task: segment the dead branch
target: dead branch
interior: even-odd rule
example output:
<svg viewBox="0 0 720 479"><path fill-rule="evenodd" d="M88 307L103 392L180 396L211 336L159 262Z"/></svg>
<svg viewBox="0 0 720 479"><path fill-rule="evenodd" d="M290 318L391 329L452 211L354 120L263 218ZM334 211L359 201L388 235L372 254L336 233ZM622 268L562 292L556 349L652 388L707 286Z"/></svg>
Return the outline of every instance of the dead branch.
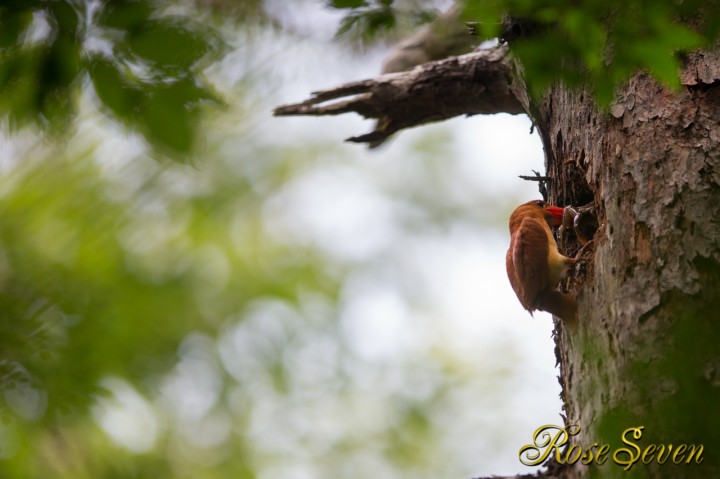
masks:
<svg viewBox="0 0 720 479"><path fill-rule="evenodd" d="M304 115L336 115L353 111L367 118L379 119L376 129L370 133L346 139L351 142L368 143L385 139L399 130L463 115L504 113L517 114L526 112L511 90L511 64L506 45L501 45L467 54L420 65L409 71L385 74L375 78L350 83L326 90L313 92L311 98L299 103L277 107L274 111L275 116Z"/></svg>

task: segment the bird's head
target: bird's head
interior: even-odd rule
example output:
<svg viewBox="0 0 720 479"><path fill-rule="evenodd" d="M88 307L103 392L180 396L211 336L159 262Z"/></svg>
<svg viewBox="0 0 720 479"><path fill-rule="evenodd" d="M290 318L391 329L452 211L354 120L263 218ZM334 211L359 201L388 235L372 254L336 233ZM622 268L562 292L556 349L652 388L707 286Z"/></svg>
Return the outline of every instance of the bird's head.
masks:
<svg viewBox="0 0 720 479"><path fill-rule="evenodd" d="M510 230L514 231L513 224L519 225L525 217L531 217L542 218L547 222L549 226L558 226L562 224L564 208L551 205L542 200L532 200L517 207L513 212L510 218Z"/></svg>

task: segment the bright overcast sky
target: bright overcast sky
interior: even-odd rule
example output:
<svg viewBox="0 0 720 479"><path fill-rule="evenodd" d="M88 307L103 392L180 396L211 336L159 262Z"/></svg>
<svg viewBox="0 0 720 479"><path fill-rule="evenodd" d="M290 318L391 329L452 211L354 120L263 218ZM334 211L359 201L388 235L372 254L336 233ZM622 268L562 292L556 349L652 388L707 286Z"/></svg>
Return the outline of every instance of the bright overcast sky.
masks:
<svg viewBox="0 0 720 479"><path fill-rule="evenodd" d="M358 352L373 358L413 349L412 341L438 340L477 361L478 368L514 368L519 371L511 397L500 398L516 406L517 414L502 443L512 445L497 457L484 459L481 471L475 463L472 475L529 472L517 460L517 449L529 442L532 432L542 424L559 422L560 403L551 335L552 321L548 313L536 313L534 318L521 308L507 280L503 261L509 238L507 230L490 226L485 234L459 229L442 236L405 239L404 248L394 256L410 275L420 276L427 285L434 322L416 324L392 285L358 281L362 292L348 305L343 319L351 336L374 339L357 343ZM268 117L260 130L270 138L290 144L317 141L335 141L343 156L353 158L354 164L331 165L299 179L272 213L279 233L304 237L340 257L367 259L383 250L394 239L392 201L381 193L384 177L405 166L411 146L431 134L451 134L448 150L437 153L454 160L454 178L460 191L454 193L471 199L478 190L497 198L518 198L518 203L539 197L536 184L519 180L519 174L531 174L531 170L545 171L542 149L537 133L530 134L530 120L524 116L497 115L460 118L403 132L379 151L369 151L363 146L341 142L345 138L367 132L373 126L356 115L348 114L330 118L302 117L276 119ZM274 92L269 106L303 100L313 91L377 75L385 51L375 50L349 59L345 51L330 40L338 17L298 3L280 17L304 39L276 43L270 55L274 75L283 79L281 90ZM487 345L512 344L520 353L508 358L499 353L489 364L479 351ZM491 423L489 430L472 432L479 436L503 429L504 418L494 416L492 410L484 410L478 423ZM477 204L477 209L493 208L493 204ZM478 413L468 410L468 418Z"/></svg>

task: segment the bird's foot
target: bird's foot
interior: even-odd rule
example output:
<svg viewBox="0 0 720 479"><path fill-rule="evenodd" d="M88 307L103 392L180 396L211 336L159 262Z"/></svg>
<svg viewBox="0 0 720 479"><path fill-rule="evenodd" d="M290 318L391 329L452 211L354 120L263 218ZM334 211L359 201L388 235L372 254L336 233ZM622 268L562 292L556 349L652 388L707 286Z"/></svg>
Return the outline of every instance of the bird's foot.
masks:
<svg viewBox="0 0 720 479"><path fill-rule="evenodd" d="M583 244L581 248L578 251L573 259L575 260L575 263L580 262L585 260L581 257L583 256L585 251L594 247L594 239L591 239Z"/></svg>

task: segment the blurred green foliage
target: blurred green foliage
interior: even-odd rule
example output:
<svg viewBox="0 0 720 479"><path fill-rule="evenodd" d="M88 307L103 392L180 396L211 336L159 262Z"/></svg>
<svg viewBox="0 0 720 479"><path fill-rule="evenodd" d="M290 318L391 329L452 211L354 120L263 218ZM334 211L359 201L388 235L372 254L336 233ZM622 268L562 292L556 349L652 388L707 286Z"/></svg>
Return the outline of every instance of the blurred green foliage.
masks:
<svg viewBox="0 0 720 479"><path fill-rule="evenodd" d="M213 178L213 191L172 192L165 184L185 177L148 159L128 168L125 174L107 176L96 164L93 152L78 156L28 156L24 163L0 178L0 409L0 476L12 478L172 477L178 473L165 455L139 457L114 447L87 415L102 396L112 400L114 390L103 387L104 378L119 378L142 397L157 395L183 353L179 345L190 335L214 335L261 297L293 305L303 290L334 298L336 285L323 272L324 261L311 251L279 245L265 235L260 219L261 197L238 178L228 180L227 172L207 171ZM247 468L242 440L227 446L237 448L232 468ZM283 375L280 349L262 360ZM153 437L149 424L140 423L141 431ZM192 395L192 390L180 390L179 395ZM130 408L129 419L139 415ZM135 174L141 178L137 184L131 180Z"/></svg>
<svg viewBox="0 0 720 479"><path fill-rule="evenodd" d="M223 51L223 43L208 25L183 16L162 13L173 2L146 0L112 0L101 2L62 0L5 1L0 7L0 73L0 115L8 119L11 127L16 128L33 123L63 136L72 126L80 90L87 75L91 78L97 94L107 113L130 128L141 133L149 143L165 155L176 160L187 160L192 151L197 131L198 112L204 104L219 103L219 99L198 73L204 59L212 59Z"/></svg>
<svg viewBox="0 0 720 479"><path fill-rule="evenodd" d="M346 12L336 32L336 37L365 45L374 44L379 39L387 39L395 41L402 36L415 31L419 26L430 23L438 17L439 12L434 3L421 0L328 0L328 6Z"/></svg>
<svg viewBox="0 0 720 479"><path fill-rule="evenodd" d="M241 202L246 213L259 204L250 191L242 195L182 197L169 197L149 179L137 197L118 202L109 198L111 187L87 159L45 159L39 171L36 164L5 177L0 198L0 245L2 249L2 279L4 287L0 290L0 326L4 343L2 369L4 379L0 391L36 386L50 401L31 416L52 421L58 413L83 412L102 376L117 375L138 382L166 370L173 361L178 342L190 331L214 328L219 320L239 311L249 299L265 294L293 301L295 293L293 278L302 277L307 286L320 274L311 254L290 262L290 253L262 238L260 224L250 216L243 219L241 236L231 238L225 224L239 220L235 207ZM67 381L67 372L72 371L75 381Z"/></svg>
<svg viewBox="0 0 720 479"><path fill-rule="evenodd" d="M715 45L720 29L720 1L690 0L683 1L667 0L497 0L491 1L467 0L465 8L464 19L476 22L481 37L487 39L497 38L509 32L502 30L511 22L515 23L517 31L510 31L510 48L521 61L531 94L537 97L556 81L572 86L588 86L595 94L599 104L605 106L611 101L616 87L637 71L647 71L663 84L672 88L679 88L678 72L682 65L682 54L691 50ZM341 28L342 33L351 26L364 29L368 36L382 29L391 28L395 21L395 6L386 4L382 9L363 6L348 14ZM347 8L356 2L342 2L341 8Z"/></svg>
<svg viewBox="0 0 720 479"><path fill-rule="evenodd" d="M355 304L363 277L393 299L402 295L382 282L397 272L387 265L398 252L392 249L369 262L341 260L303 237L304 230L272 231L273 212L302 208L283 196L303 174L326 158L336 167L346 155L325 144L283 146L273 125L271 143L261 141L263 117L276 102L272 68L286 61L277 52L299 41L271 26L263 29L242 18L230 20L240 60L229 75L234 97L225 110L204 107L219 102L204 75L227 47L220 33L233 2L203 1L223 12L215 17L191 3L142 0L87 2L76 0L23 0L0 5L0 125L5 136L0 139L0 477L82 479L145 477L240 478L287 476L328 477L388 476L433 477L456 447L441 434L457 425L446 411L456 411L464 393L481 409L497 411L506 403L471 387L493 388L515 380L510 373L480 368L455 354L453 344L428 346L383 361L357 349L372 348L378 337L350 332L344 309ZM394 199L407 213L405 227L415 235L426 229L448 232L461 215L471 224L484 214L500 216L502 208L479 212L475 199L453 197L458 184L448 172L452 165L438 148L448 139L427 134L423 144L396 165ZM512 345L489 341L471 348L488 361L517 358ZM427 291L413 290L417 277L403 278L410 304L424 304ZM356 314L354 329L375 321L371 310ZM402 335L418 334L422 313L418 318ZM261 8L260 1L242 3L250 12ZM412 313L387 315L398 322ZM389 182L388 165L382 165L382 177ZM482 383L466 380L481 375Z"/></svg>
<svg viewBox="0 0 720 479"><path fill-rule="evenodd" d="M498 414L503 403L487 390L498 388L503 397L517 378L494 367L479 367L458 355L452 342L403 353L403 344L391 345L400 351L387 360L361 350L388 339L361 328L365 322L377 322L375 305L357 299L352 284L392 294L395 248L368 262L349 264L286 234L271 234L271 220L293 201L282 196L324 154L333 167L346 160L329 146L264 145L250 128L240 128L223 135L208 134L207 160L197 167L158 162L143 155L112 159L120 141L91 131L78 132L67 147L52 146L45 152L32 141L0 177L0 477L80 479L147 477L209 478L273 476L298 471L313 477L361 476L435 477L455 447L442 434L457 427L457 411L470 397L472 407ZM447 176L450 163L438 152L445 137L426 135L426 147L412 153L394 174L396 200L413 204L407 227L415 237L427 229L451 230L453 218L482 214L471 200L463 209L450 198L458 183ZM490 338L471 347L488 363L496 357L517 360L513 344ZM411 301L423 305L428 293L412 287L418 277L401 280ZM371 308L357 313L351 331L342 309L357 302ZM422 314L417 315L401 337L423 334ZM81 112L81 123L108 123L96 113ZM474 456L485 450L463 434L462 441ZM233 118L222 115L209 121L215 132ZM413 170L428 187L420 188L408 179ZM393 310L381 320L401 321Z"/></svg>
<svg viewBox="0 0 720 479"><path fill-rule="evenodd" d="M616 87L637 71L647 71L663 84L674 89L678 88L682 53L698 48L712 46L718 35L717 9L720 4L715 1L649 1L645 0L615 1L584 0L580 2L570 1L542 1L510 0L489 3L470 1L467 14L480 19L486 36L499 36L499 22L510 17L521 24L532 25L532 30L523 32L516 41L510 41L511 50L521 59L532 94L539 95L552 83L561 81L571 86L587 85L593 90L600 105L609 105Z"/></svg>
<svg viewBox="0 0 720 479"><path fill-rule="evenodd" d="M345 35L352 30L359 32L366 38L372 38L378 34L381 30L390 30L394 28L396 23L396 18L393 10L387 5L380 5L370 8L365 8L361 11L349 13L343 20L337 34L339 36ZM336 7L337 8L349 8L348 6Z"/></svg>

